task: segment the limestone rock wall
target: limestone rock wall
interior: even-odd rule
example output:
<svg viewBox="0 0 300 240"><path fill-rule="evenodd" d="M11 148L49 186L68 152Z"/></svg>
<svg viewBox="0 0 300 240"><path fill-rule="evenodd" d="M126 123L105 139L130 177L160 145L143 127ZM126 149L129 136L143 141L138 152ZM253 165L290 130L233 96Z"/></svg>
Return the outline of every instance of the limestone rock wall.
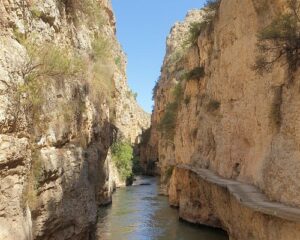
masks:
<svg viewBox="0 0 300 240"><path fill-rule="evenodd" d="M55 0L39 1L19 0L7 1L0 1L0 192L0 239L6 240L55 239L88 239L92 237L93 227L95 223L98 205L110 203L116 179L113 177L109 149L118 134L124 135L133 142L138 134L149 123L148 116L139 107L132 96L125 100L130 105L129 109L125 107L125 101L121 101L129 90L126 80L126 59L115 37L115 21L110 1L83 1L71 0L61 1ZM145 117L140 121L124 121L120 114L121 108L124 115L134 118ZM108 45L110 50L108 54L104 51ZM33 52L42 48L46 52ZM75 57L70 62L68 56Z"/></svg>
<svg viewBox="0 0 300 240"><path fill-rule="evenodd" d="M196 224L202 224L222 228L230 234L230 240L249 240L253 239L257 240L264 239L293 240L299 238L300 226L299 222L288 221L275 217L271 217L258 211L255 211L242 205L226 190L215 184L211 184L197 176L195 173L182 169L175 169L170 184L170 204L175 207L179 207L179 216L184 219Z"/></svg>
<svg viewBox="0 0 300 240"><path fill-rule="evenodd" d="M258 186L272 200L295 206L300 206L300 188L298 174L300 170L299 159L299 120L300 114L298 110L299 86L299 69L290 76L286 66L281 62L277 64L271 72L260 76L252 69L257 53L257 32L269 24L273 17L285 11L288 3L280 0L272 1L240 0L226 1L222 0L210 31L202 31L196 43L190 47L183 47L189 32L189 26L191 22L200 21L204 14L202 10L190 12L184 22L175 24L167 40L167 51L163 66L160 80L156 87L155 106L152 118L152 129L147 151L143 160L147 163L153 160L152 154L156 155L161 173L162 189L167 194L173 166L182 163L199 168L209 168L223 177L248 183ZM168 104L174 102L174 90L180 82L183 91L176 117L176 125L173 138L169 138L158 128L167 110ZM198 67L203 67L205 72L204 76L198 79L182 80L184 74ZM210 201L218 203L223 199L212 197ZM252 239L244 237L233 235L233 239ZM273 239L262 235L253 239ZM274 109L280 117L280 124L277 122ZM208 209L204 205L200 210L204 212ZM290 82L290 77L295 80Z"/></svg>

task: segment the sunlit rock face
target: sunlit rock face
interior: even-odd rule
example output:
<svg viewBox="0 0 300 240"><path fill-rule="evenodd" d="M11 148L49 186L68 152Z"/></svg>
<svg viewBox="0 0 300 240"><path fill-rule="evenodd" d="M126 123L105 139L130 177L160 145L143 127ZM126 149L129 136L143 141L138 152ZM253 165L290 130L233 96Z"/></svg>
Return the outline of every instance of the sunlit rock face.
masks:
<svg viewBox="0 0 300 240"><path fill-rule="evenodd" d="M110 1L76 1L58 1L54 0L40 1L1 1L0 6L0 181L0 239L6 240L55 239L87 239L92 236L93 228L96 221L97 205L110 203L116 179L109 152L109 148L118 134L124 136L134 142L139 134L149 126L149 116L140 109L132 95L128 95L129 89L127 85L125 69L126 59L115 37L115 21Z"/></svg>
<svg viewBox="0 0 300 240"><path fill-rule="evenodd" d="M224 188L216 184L212 184L198 176L193 172L183 169L178 168L174 170L170 183L169 194L169 201L172 206L179 207L179 216L183 219L196 224L201 224L215 227L222 228L228 232L231 240L271 239L290 240L297 239L300 232L300 226L299 222L286 220L279 217L272 217L266 214L262 214L259 210L254 210L250 208L246 207Z"/></svg>
<svg viewBox="0 0 300 240"><path fill-rule="evenodd" d="M190 12L185 21L174 26L167 40L167 51L163 66L160 80L157 85L155 96L155 105L152 117L152 128L148 148L143 159L146 166L151 161L156 161L161 173L163 193L168 193L170 176L172 172L172 166L182 163L188 164L195 168L207 168L226 178L232 179L252 184L260 188L271 200L294 206L300 206L300 187L298 179L298 174L300 170L299 159L300 128L299 121L299 69L293 73L289 73L286 66L280 61L270 72L260 76L253 69L257 52L257 33L271 22L273 17L287 10L287 1L262 1L248 0L228 1L222 0L209 31L202 31L194 44L190 47L183 47L189 32L189 26L191 22L199 22L203 16L203 11ZM176 111L176 122L173 136L169 137L163 131L159 130L161 123L168 109L168 105L176 101L174 94L175 86L181 83L182 90L178 107ZM186 74L200 67L204 70L203 76L186 79ZM218 204L224 199L211 197L210 201L214 201ZM252 239L248 237L232 236L233 239ZM246 217L241 216L240 223L250 221ZM266 235L253 239L270 239ZM183 208L180 212L185 219L185 213ZM245 223L245 230L255 231L249 228ZM178 176L178 183L185 180ZM225 212L230 217L235 217L229 212ZM206 205L199 211L206 211ZM280 125L276 118L280 115ZM228 198L223 200L231 204ZM232 228L238 223L232 222ZM169 192L171 199L174 192ZM195 20L190 16L198 16ZM192 216L186 218L192 221ZM263 228L263 223L258 227ZM290 82L291 77L295 80ZM233 229L228 230L233 233Z"/></svg>

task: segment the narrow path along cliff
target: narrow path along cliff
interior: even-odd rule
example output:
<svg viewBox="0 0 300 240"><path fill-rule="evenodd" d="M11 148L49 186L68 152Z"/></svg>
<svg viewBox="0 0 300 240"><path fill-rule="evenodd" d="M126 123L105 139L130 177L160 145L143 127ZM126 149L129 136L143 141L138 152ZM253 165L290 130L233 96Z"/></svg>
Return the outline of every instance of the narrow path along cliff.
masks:
<svg viewBox="0 0 300 240"><path fill-rule="evenodd" d="M300 187L299 183L300 159L299 96L299 48L300 36L299 13L300 1L270 1L243 0L233 1L208 1L204 9L190 11L183 22L175 24L167 39L167 49L159 80L152 91L155 102L151 120L151 128L144 136L146 140L141 147L141 163L146 172L159 174L161 179L161 191L168 196L170 205L178 207L180 218L193 223L223 228L232 240L263 240L280 239L285 240L300 239Z"/></svg>
<svg viewBox="0 0 300 240"><path fill-rule="evenodd" d="M175 240L300 240L300 69L300 0L217 0L199 1L199 9L190 10L183 21L174 24L166 41L166 51L159 78L153 89L154 106L151 116L137 104L137 95L128 85L126 72L127 58L116 36L116 19L110 0L1 0L0 8L0 240Z"/></svg>

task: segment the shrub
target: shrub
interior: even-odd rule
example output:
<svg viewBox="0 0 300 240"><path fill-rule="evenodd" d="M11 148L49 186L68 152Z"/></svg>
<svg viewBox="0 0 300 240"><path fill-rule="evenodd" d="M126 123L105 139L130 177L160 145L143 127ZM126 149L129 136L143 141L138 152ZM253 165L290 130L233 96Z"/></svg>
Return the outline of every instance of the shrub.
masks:
<svg viewBox="0 0 300 240"><path fill-rule="evenodd" d="M49 43L44 44L44 46L37 46L33 43L27 41L24 45L26 47L29 58L22 71L25 81L29 81L34 79L38 79L46 81L48 79L53 79L58 80L78 75L86 72L86 65L78 55L70 49L56 46L56 45Z"/></svg>
<svg viewBox="0 0 300 240"><path fill-rule="evenodd" d="M28 177L27 182L24 186L22 194L21 205L25 211L27 204L31 210L31 211L36 209L38 204L38 202L37 191L43 176L43 168L42 164L41 157L37 150L33 150L32 153L31 159L32 159L31 171Z"/></svg>
<svg viewBox="0 0 300 240"><path fill-rule="evenodd" d="M36 18L41 18L43 14L44 13L35 7L33 5L30 9L30 11L33 17Z"/></svg>
<svg viewBox="0 0 300 240"><path fill-rule="evenodd" d="M184 49L179 47L178 48L173 51L172 51L167 60L168 61L168 65L175 65L183 58L184 54Z"/></svg>
<svg viewBox="0 0 300 240"><path fill-rule="evenodd" d="M167 104L165 112L159 124L158 129L158 130L162 132L167 139L173 139L175 133L176 121L177 115L177 111L178 107L176 103L172 102L174 103L171 103Z"/></svg>
<svg viewBox="0 0 300 240"><path fill-rule="evenodd" d="M130 90L126 92L128 93L126 94L128 98L132 97L136 100L138 95L139 94L131 90Z"/></svg>
<svg viewBox="0 0 300 240"><path fill-rule="evenodd" d="M186 79L189 80L199 80L199 79L204 77L205 76L205 72L204 67L197 67L195 68L186 74Z"/></svg>
<svg viewBox="0 0 300 240"><path fill-rule="evenodd" d="M156 97L159 85L160 78L159 77L157 81L156 81L154 86L152 90L152 100L155 100L155 96Z"/></svg>
<svg viewBox="0 0 300 240"><path fill-rule="evenodd" d="M115 85L113 79L113 68L108 64L104 64L99 62L94 65L92 75L89 81L89 89L94 101L99 104L104 99L106 99L110 107L112 107L113 103L113 94L115 89Z"/></svg>
<svg viewBox="0 0 300 240"><path fill-rule="evenodd" d="M213 11L217 11L218 10L220 6L221 0L207 0L204 6L205 6L205 8Z"/></svg>
<svg viewBox="0 0 300 240"><path fill-rule="evenodd" d="M176 124L177 116L180 105L183 98L184 93L180 82L174 87L173 92L174 99L173 102L167 104L164 115L163 116L158 126L158 130L162 132L166 138L172 140L174 137Z"/></svg>
<svg viewBox="0 0 300 240"><path fill-rule="evenodd" d="M133 150L132 146L128 143L123 141L116 141L112 146L112 158L115 163L118 170L123 181L124 180L125 180L132 175L133 161Z"/></svg>
<svg viewBox="0 0 300 240"><path fill-rule="evenodd" d="M173 90L174 102L179 106L180 103L183 97L184 92L182 87L181 83L177 83Z"/></svg>
<svg viewBox="0 0 300 240"><path fill-rule="evenodd" d="M299 15L300 3L296 0L289 0L289 6L290 8L289 13L283 14L277 17L266 27L258 33L258 41L257 48L258 46L259 55L257 56L255 64L253 68L256 71L261 74L265 72L271 71L275 63L279 62L283 59L289 66L290 70L295 71L299 65L300 59L300 20Z"/></svg>
<svg viewBox="0 0 300 240"><path fill-rule="evenodd" d="M103 36L98 36L93 40L92 45L92 52L91 54L94 60L104 59L109 58L113 55L112 54L111 50L112 46L108 39L107 39Z"/></svg>
<svg viewBox="0 0 300 240"><path fill-rule="evenodd" d="M109 104L111 111L113 106L113 96L115 88L115 85L113 80L114 64L112 60L111 43L103 36L97 36L94 40L92 44L91 54L93 61L92 77L89 80L90 91L95 102L98 103L104 99L106 99Z"/></svg>
<svg viewBox="0 0 300 240"><path fill-rule="evenodd" d="M24 83L18 87L18 95L26 94L26 99L24 106L27 114L31 113L31 119L33 120L34 126L41 127L47 122L41 121L40 117L42 113L42 106L45 100L43 92L52 84L67 78L78 76L85 73L86 69L85 63L73 52L70 49L57 47L53 44L48 43L43 46L38 46L31 42L26 40L23 44L25 45L28 54L28 58L21 70L24 79Z"/></svg>
<svg viewBox="0 0 300 240"><path fill-rule="evenodd" d="M118 56L116 58L115 56L114 62L115 60L115 65L121 70L122 65L121 58L122 57Z"/></svg>
<svg viewBox="0 0 300 240"><path fill-rule="evenodd" d="M203 21L199 22L194 22L190 24L189 31L189 35L187 39L184 43L184 46L192 46L197 44L198 38L199 37L201 32L207 27L207 23L206 21Z"/></svg>
<svg viewBox="0 0 300 240"><path fill-rule="evenodd" d="M194 22L190 24L189 33L188 39L184 42L184 46L192 46L196 44L197 44L198 38L201 32L207 30L207 29L211 29L212 23L216 15L220 5L221 1L222 0L208 0L204 6L204 11L203 20L200 22Z"/></svg>
<svg viewBox="0 0 300 240"><path fill-rule="evenodd" d="M75 13L80 12L86 15L89 23L97 25L102 25L105 19L104 17L105 15L104 10L102 9L100 4L98 0L62 0L66 7L66 11L68 15L73 17L77 15L78 14Z"/></svg>
<svg viewBox="0 0 300 240"><path fill-rule="evenodd" d="M221 104L219 101L215 100L210 100L210 101L207 106L207 111L209 112L213 112L219 109Z"/></svg>
<svg viewBox="0 0 300 240"><path fill-rule="evenodd" d="M21 44L23 44L26 40L26 34L21 32L18 27L14 26L13 31L13 33L17 41Z"/></svg>

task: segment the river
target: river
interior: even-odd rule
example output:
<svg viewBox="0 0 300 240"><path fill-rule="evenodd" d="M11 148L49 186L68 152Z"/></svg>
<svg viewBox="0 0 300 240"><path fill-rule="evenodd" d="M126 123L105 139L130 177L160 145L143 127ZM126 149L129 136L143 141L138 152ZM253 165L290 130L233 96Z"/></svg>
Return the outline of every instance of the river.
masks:
<svg viewBox="0 0 300 240"><path fill-rule="evenodd" d="M169 207L167 198L158 194L158 181L156 178L144 177L138 179L134 186L118 189L113 196L113 201L112 205L105 207L99 208L99 219L97 227L97 239L100 240L228 240L227 236L221 231L212 228L195 226L178 220L178 210ZM150 183L150 185L137 185L142 183Z"/></svg>

